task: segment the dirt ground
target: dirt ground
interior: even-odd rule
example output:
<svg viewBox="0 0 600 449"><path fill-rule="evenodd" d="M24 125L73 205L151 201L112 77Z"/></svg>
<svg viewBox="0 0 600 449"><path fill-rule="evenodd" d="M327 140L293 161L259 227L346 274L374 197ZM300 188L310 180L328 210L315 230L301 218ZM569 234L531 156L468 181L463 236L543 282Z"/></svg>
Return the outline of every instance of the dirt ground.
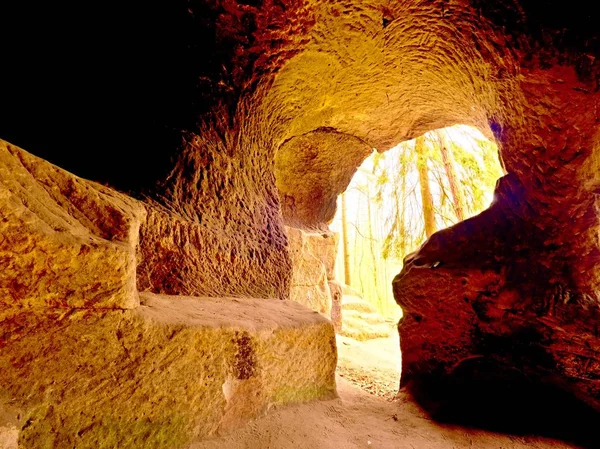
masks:
<svg viewBox="0 0 600 449"><path fill-rule="evenodd" d="M397 394L401 370L401 356L397 331L388 338L381 338L369 340L363 342L337 335L338 360L337 374L352 385L372 394L392 401Z"/></svg>
<svg viewBox="0 0 600 449"><path fill-rule="evenodd" d="M479 449L570 449L578 447L567 443L542 437L514 436L481 430L438 424L427 417L407 396L402 394L394 400L399 376L400 358L397 335L390 338L359 342L343 337L338 337L338 349L339 357L337 381L339 398L335 399L273 409L266 415L250 423L244 428L234 433L193 444L189 449L460 449L464 448Z"/></svg>

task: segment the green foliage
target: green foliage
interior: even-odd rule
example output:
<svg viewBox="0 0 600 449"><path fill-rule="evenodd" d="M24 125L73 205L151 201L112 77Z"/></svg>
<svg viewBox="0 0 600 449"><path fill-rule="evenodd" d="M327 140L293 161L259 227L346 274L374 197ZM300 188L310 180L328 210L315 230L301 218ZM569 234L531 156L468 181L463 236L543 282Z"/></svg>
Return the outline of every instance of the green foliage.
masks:
<svg viewBox="0 0 600 449"><path fill-rule="evenodd" d="M399 311L392 294L391 281L401 268L401 262L407 254L416 250L426 240L415 143L412 139L384 153L375 153L367 158L354 177L345 193L348 258L347 265L350 272L351 286L362 294L363 298L374 306L379 313L391 319L397 319ZM426 158L428 178L432 195L436 230L456 224L460 215L464 219L481 212L491 200L496 181L502 174L496 146L470 127L459 126L440 131L433 131L425 135L425 145L421 148ZM336 278L345 279L346 263L343 256L346 245L341 243L336 266ZM341 207L332 227L343 234ZM440 147L444 141L448 150L443 157Z"/></svg>
<svg viewBox="0 0 600 449"><path fill-rule="evenodd" d="M405 256L419 247L426 239L424 226L422 201L419 195L419 180L417 174L417 159L415 149L415 140L410 140L399 145L382 156L374 166L374 173L377 179L375 197L379 204L386 204L388 212L385 218L385 224L387 232L382 248L383 258L402 260ZM447 130L450 154L453 155L453 167L465 202L464 207L465 218L478 214L488 206L497 180L503 173L499 160L497 146L469 127L463 126L456 126ZM443 162L441 149L442 141L438 131L433 131L426 134L426 153L430 185L434 198L434 211L437 230L451 226L459 221L456 212L456 198L452 198L449 180L448 169Z"/></svg>

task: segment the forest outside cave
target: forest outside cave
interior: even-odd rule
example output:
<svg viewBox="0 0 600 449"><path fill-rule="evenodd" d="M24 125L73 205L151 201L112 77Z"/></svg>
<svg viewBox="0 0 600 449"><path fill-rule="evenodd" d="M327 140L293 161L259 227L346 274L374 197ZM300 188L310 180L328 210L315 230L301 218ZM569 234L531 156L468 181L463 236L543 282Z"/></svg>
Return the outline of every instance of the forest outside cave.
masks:
<svg viewBox="0 0 600 449"><path fill-rule="evenodd" d="M329 228L340 235L335 267L335 278L342 284L341 323L338 346L340 354L339 374L371 393L392 399L397 391L400 372L400 352L396 325L402 317L402 310L394 300L392 286L393 277L402 270L403 259L418 248L435 232L453 225L480 213L492 203L495 184L504 173L496 144L477 129L463 124L431 131L417 138L403 142L386 152L375 151L361 164L344 193L339 195L336 214Z"/></svg>

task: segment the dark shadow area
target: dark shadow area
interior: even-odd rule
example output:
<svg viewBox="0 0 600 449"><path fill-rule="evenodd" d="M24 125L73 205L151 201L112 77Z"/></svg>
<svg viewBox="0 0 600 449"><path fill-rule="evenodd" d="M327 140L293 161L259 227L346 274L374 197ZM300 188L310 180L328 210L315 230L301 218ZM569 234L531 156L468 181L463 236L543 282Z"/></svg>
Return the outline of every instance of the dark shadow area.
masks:
<svg viewBox="0 0 600 449"><path fill-rule="evenodd" d="M600 448L600 435L597 430L597 424L600 416L597 411L578 400L568 393L556 387L533 382L523 373L513 368L500 365L493 360L481 358L474 358L464 362L454 371L452 376L438 376L433 374L426 378L412 379L406 386L417 402L433 419L439 422L521 436L539 436L559 439L586 448Z"/></svg>
<svg viewBox="0 0 600 449"><path fill-rule="evenodd" d="M234 104L233 80L227 79L238 36L249 31L243 27L227 36L217 35L220 7L212 2L196 1L142 3L110 2L82 2L8 2L0 7L4 37L0 43L2 66L0 78L0 137L80 176L105 183L132 193L148 190L168 174L185 132L195 130L200 118L217 104Z"/></svg>
<svg viewBox="0 0 600 449"><path fill-rule="evenodd" d="M596 17L587 7L588 3L584 0L573 0L566 9L562 0L545 0L542 8L540 0L471 0L473 7L483 15L496 24L502 26L505 30L523 43L523 37L529 35L537 45L543 48L553 47L597 54L600 50L600 41L597 31ZM548 45L550 40L553 46Z"/></svg>

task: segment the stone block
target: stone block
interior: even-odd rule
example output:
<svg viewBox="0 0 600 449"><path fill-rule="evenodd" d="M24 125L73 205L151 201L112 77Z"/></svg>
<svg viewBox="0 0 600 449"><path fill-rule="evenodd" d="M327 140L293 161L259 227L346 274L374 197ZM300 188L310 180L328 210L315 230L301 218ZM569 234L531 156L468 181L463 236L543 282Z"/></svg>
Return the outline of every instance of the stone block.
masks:
<svg viewBox="0 0 600 449"><path fill-rule="evenodd" d="M18 428L20 449L55 448L183 448L194 439L233 429L275 405L336 397L335 370L337 358L334 329L330 322L313 311L291 301L236 298L206 298L174 297L140 293L142 305L132 310L85 310L17 311L3 322L0 335L0 404L7 404L14 412L10 418L0 414L0 429L9 429L0 435L13 438Z"/></svg>
<svg viewBox="0 0 600 449"><path fill-rule="evenodd" d="M289 243L292 266L292 275L290 299L306 306L328 317L331 315L332 300L328 282L328 265L333 272L333 262L327 262L331 257L335 258L335 240L332 233L325 237L321 234L309 233L296 228L286 227ZM328 243L322 243L326 239Z"/></svg>
<svg viewBox="0 0 600 449"><path fill-rule="evenodd" d="M138 304L136 289L136 248L140 224L145 216L145 209L139 202L99 184L81 179L4 141L0 141L0 310L15 307L132 308Z"/></svg>

